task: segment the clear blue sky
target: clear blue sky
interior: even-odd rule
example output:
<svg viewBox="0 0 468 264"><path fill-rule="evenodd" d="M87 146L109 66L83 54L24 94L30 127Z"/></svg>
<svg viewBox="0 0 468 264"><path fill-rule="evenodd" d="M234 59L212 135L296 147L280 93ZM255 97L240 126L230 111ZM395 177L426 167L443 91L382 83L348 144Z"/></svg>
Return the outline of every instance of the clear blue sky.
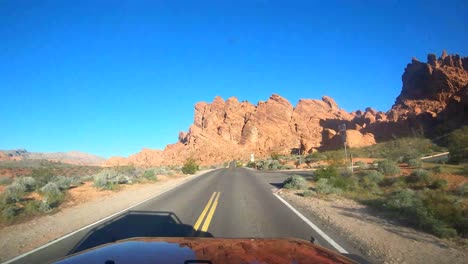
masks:
<svg viewBox="0 0 468 264"><path fill-rule="evenodd" d="M177 141L178 132L187 130L193 119L193 105L199 101L211 101L217 95L227 98L233 96L256 103L276 92L295 104L301 98L319 98L323 95L332 96L343 109L351 111L369 106L386 111L390 108L401 89L401 74L413 56L425 61L427 52L440 54L443 50L468 56L468 1L354 1L278 1L270 0L212 1L91 1L0 0L0 91L2 111L0 115L0 149L25 148L31 151L60 151L79 150L108 157L136 153L143 147L160 148Z"/></svg>

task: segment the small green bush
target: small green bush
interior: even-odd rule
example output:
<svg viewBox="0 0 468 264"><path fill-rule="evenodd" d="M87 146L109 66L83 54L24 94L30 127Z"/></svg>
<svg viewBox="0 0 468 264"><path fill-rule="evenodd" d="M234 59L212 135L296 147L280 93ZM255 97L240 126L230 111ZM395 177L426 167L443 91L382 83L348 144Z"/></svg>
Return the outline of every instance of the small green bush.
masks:
<svg viewBox="0 0 468 264"><path fill-rule="evenodd" d="M156 176L154 171L152 170L146 170L143 175L144 178L148 180L153 181L157 180L157 176Z"/></svg>
<svg viewBox="0 0 468 264"><path fill-rule="evenodd" d="M278 160L272 160L268 167L268 169L273 170L277 170L281 168L282 166Z"/></svg>
<svg viewBox="0 0 468 264"><path fill-rule="evenodd" d="M270 155L272 160L279 160L281 157L282 156L278 153L271 153L271 155Z"/></svg>
<svg viewBox="0 0 468 264"><path fill-rule="evenodd" d="M317 193L324 194L341 194L342 192L342 190L333 186L329 181L330 180L326 178L322 178L317 181L315 189Z"/></svg>
<svg viewBox="0 0 468 264"><path fill-rule="evenodd" d="M153 171L155 175L170 175L172 174L170 170L166 167L155 167L157 168L153 168Z"/></svg>
<svg viewBox="0 0 468 264"><path fill-rule="evenodd" d="M418 159L411 159L407 161L408 166L411 167L415 168L417 167L421 167L422 162Z"/></svg>
<svg viewBox="0 0 468 264"><path fill-rule="evenodd" d="M426 186L430 185L433 181L433 177L430 171L425 170L421 169L416 169L407 177L407 181L410 183L418 184L422 184L425 186Z"/></svg>
<svg viewBox="0 0 468 264"><path fill-rule="evenodd" d="M444 179L437 179L431 184L431 188L436 189L445 189L448 185L448 181Z"/></svg>
<svg viewBox="0 0 468 264"><path fill-rule="evenodd" d="M13 179L9 177L5 178L0 178L0 185L8 185L12 183L13 181Z"/></svg>
<svg viewBox="0 0 468 264"><path fill-rule="evenodd" d="M288 170L294 169L294 166L288 165L283 165L281 168L281 169Z"/></svg>
<svg viewBox="0 0 468 264"><path fill-rule="evenodd" d="M25 192L30 192L35 190L37 186L38 182L32 177L20 177L15 180L15 182L16 182L20 185L24 186Z"/></svg>
<svg viewBox="0 0 468 264"><path fill-rule="evenodd" d="M301 193L301 196L306 197L316 196L314 195L317 194L313 191L309 190L305 190L305 191Z"/></svg>
<svg viewBox="0 0 468 264"><path fill-rule="evenodd" d="M377 171L372 170L370 171L364 171L358 174L359 176L359 183L364 189L369 190L373 192L378 192L379 190L379 184L383 181L384 177L381 173Z"/></svg>
<svg viewBox="0 0 468 264"><path fill-rule="evenodd" d="M450 135L448 139L448 147L450 154L450 162L453 163L459 163L468 162L468 126L464 126L461 128L453 131Z"/></svg>
<svg viewBox="0 0 468 264"><path fill-rule="evenodd" d="M443 168L439 165L434 167L433 166L432 171L435 173L442 173L443 172Z"/></svg>
<svg viewBox="0 0 468 264"><path fill-rule="evenodd" d="M329 167L324 167L319 169L314 172L315 179L318 180L322 178L328 179L339 176L339 173L336 167L332 166L327 166Z"/></svg>
<svg viewBox="0 0 468 264"><path fill-rule="evenodd" d="M199 166L194 159L190 158L188 159L187 159L182 168L182 173L185 174L192 174L196 173L199 169Z"/></svg>
<svg viewBox="0 0 468 264"><path fill-rule="evenodd" d="M256 163L251 161L249 161L246 166L250 168L255 168L256 167Z"/></svg>
<svg viewBox="0 0 468 264"><path fill-rule="evenodd" d="M58 207L60 204L64 199L64 194L60 189L57 183L51 182L41 188L40 190L44 198L41 205L41 210L45 212L49 211L53 208Z"/></svg>
<svg viewBox="0 0 468 264"><path fill-rule="evenodd" d="M2 219L3 219L9 222L10 221L11 221L19 214L20 210L20 208L15 205L8 205L1 211L1 215Z"/></svg>
<svg viewBox="0 0 468 264"><path fill-rule="evenodd" d="M283 182L283 188L288 189L306 189L307 187L307 182L304 177L298 175L294 175L289 177Z"/></svg>
<svg viewBox="0 0 468 264"><path fill-rule="evenodd" d="M20 202L21 200L24 196L26 189L27 188L23 185L16 182L15 182L10 185L6 187L4 197L4 202L7 203L13 203Z"/></svg>
<svg viewBox="0 0 468 264"><path fill-rule="evenodd" d="M358 161L354 163L355 166L359 166L357 167L361 170L364 170L368 168L368 166L365 162L361 161Z"/></svg>
<svg viewBox="0 0 468 264"><path fill-rule="evenodd" d="M50 181L53 182L58 186L61 191L68 190L72 184L73 180L72 178L63 176L56 176Z"/></svg>
<svg viewBox="0 0 468 264"><path fill-rule="evenodd" d="M392 176L396 175L400 173L400 170L396 163L390 160L380 160L382 161L378 161L378 170L383 173L383 174L388 176Z"/></svg>

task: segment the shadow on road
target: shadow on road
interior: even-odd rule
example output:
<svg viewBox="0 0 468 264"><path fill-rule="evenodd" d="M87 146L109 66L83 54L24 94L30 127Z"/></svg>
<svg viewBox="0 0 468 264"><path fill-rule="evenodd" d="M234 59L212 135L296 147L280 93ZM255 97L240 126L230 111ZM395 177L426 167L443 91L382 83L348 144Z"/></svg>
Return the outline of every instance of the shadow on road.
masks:
<svg viewBox="0 0 468 264"><path fill-rule="evenodd" d="M101 245L119 240L136 237L214 237L208 232L197 231L190 225L183 224L173 212L129 211L120 216L94 228L87 233L83 238L68 254L72 254Z"/></svg>

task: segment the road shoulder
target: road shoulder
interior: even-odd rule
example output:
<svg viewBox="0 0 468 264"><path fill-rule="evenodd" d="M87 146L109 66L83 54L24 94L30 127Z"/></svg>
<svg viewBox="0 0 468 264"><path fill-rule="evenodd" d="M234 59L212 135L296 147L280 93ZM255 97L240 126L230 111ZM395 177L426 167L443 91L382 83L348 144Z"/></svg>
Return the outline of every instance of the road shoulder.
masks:
<svg viewBox="0 0 468 264"><path fill-rule="evenodd" d="M395 224L379 216L374 212L365 206L347 199L339 198L326 200L314 197L300 197L293 191L282 190L279 194L297 209L307 216L313 216L318 219L329 229L335 230L355 247L359 249L364 257L375 263L463 263L466 259L466 253L452 242L438 238L428 234Z"/></svg>

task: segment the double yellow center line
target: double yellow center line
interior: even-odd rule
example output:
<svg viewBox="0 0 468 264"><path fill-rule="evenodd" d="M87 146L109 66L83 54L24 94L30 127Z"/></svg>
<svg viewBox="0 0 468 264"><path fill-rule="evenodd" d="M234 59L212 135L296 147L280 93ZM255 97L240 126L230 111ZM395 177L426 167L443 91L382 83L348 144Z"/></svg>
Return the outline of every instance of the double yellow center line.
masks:
<svg viewBox="0 0 468 264"><path fill-rule="evenodd" d="M207 231L217 207L220 194L220 192L214 192L205 207L195 224L194 227L195 230L200 231L206 232ZM202 226L201 225L202 223L204 219L205 219L205 220Z"/></svg>

